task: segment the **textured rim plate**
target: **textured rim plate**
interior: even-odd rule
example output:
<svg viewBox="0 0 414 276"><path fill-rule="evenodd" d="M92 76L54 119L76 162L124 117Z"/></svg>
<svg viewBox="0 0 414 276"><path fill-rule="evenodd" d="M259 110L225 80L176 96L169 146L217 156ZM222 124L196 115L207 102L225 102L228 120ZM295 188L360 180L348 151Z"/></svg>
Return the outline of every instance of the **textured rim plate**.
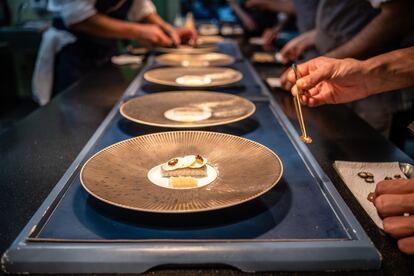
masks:
<svg viewBox="0 0 414 276"><path fill-rule="evenodd" d="M163 85L179 87L214 87L224 85L228 85L240 81L243 77L242 73L233 69L222 67L194 67L190 68L186 67L170 67L166 68L162 68L154 69L147 71L144 75L144 79L150 82ZM226 71L230 73L231 78L224 78L214 79L209 83L201 84L203 83L198 83L193 85L187 84L183 84L176 82L177 78L185 76L204 76L214 74L226 74Z"/></svg>
<svg viewBox="0 0 414 276"><path fill-rule="evenodd" d="M171 66L195 67L216 66L223 66L232 64L235 60L234 58L228 55L219 53L214 53L192 54L182 54L170 53L168 54L161 55L156 58L156 60L159 64Z"/></svg>
<svg viewBox="0 0 414 276"><path fill-rule="evenodd" d="M174 132L165 132L135 137L112 145L102 150L90 158L83 166L80 175L81 183L88 193L100 200L116 206L139 211L162 213L185 213L215 210L232 206L251 200L265 193L275 186L282 176L283 168L281 160L274 152L259 143L237 136L212 132L190 131L178 131ZM164 162L172 157L188 155L195 153L200 154L208 159L208 163L218 171L218 176L215 181L206 186L200 188L179 190L164 188L151 183L147 177L148 171L155 166Z"/></svg>
<svg viewBox="0 0 414 276"><path fill-rule="evenodd" d="M167 53L172 53L193 54L197 54L204 53L213 52L217 50L217 46L213 44L202 44L197 47L193 47L185 45L181 45L176 48L170 47L159 47L155 48L156 52Z"/></svg>
<svg viewBox="0 0 414 276"><path fill-rule="evenodd" d="M255 112L256 108L253 102L241 97L225 93L198 91L173 91L146 95L131 99L124 103L120 108L121 115L129 120L142 124L160 127L183 128L194 128L207 127L227 124L239 121L249 117ZM164 115L166 111L179 107L188 107L186 106L203 107L208 107L211 111L212 116L206 120L191 122L182 122L169 120Z"/></svg>

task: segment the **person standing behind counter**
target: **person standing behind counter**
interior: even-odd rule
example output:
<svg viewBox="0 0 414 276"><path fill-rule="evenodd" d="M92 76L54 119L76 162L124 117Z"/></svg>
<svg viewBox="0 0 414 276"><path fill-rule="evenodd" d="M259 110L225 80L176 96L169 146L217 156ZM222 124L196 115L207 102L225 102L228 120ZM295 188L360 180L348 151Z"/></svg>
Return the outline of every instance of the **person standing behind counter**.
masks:
<svg viewBox="0 0 414 276"><path fill-rule="evenodd" d="M407 34L412 31L412 16L413 2L406 0L349 0L345 1L339 0L319 0L318 3L314 29L304 33L289 42L281 51L281 55L285 63L299 59L303 53L305 56L305 60L321 55L337 58L344 58L348 57L359 58L366 58L397 48L400 43L404 43L404 39ZM298 6L302 5L301 1L297 0L295 4ZM313 48L312 53L307 54L306 51ZM408 41L406 46L411 46ZM299 12L299 17L302 16Z"/></svg>
<svg viewBox="0 0 414 276"><path fill-rule="evenodd" d="M89 71L109 61L110 57L117 53L117 39L136 40L146 46L168 46L181 44L182 40L195 41L196 37L195 30L183 28L175 29L158 15L154 5L150 0L50 0L49 5L49 10L55 13L51 29L44 35L35 71L33 83L34 98L42 105L48 102L52 92L57 93L65 89L78 80ZM52 59L48 66L54 68L47 73L44 61ZM50 57L41 52L43 47L48 52L54 51ZM48 84L44 81L53 71L53 76Z"/></svg>
<svg viewBox="0 0 414 276"><path fill-rule="evenodd" d="M364 61L360 61L350 58L341 60L327 57L319 57L297 66L302 78L297 81L294 73L291 69L287 75L287 79L293 84L292 93L295 97L298 93L298 87L306 92L301 96L301 103L312 107L327 104L339 104L359 100L377 94L393 90L414 86L414 47L398 50L374 57ZM374 203L379 215L383 218L383 230L398 240L398 247L404 253L414 255L414 179L385 180L378 183L375 190Z"/></svg>

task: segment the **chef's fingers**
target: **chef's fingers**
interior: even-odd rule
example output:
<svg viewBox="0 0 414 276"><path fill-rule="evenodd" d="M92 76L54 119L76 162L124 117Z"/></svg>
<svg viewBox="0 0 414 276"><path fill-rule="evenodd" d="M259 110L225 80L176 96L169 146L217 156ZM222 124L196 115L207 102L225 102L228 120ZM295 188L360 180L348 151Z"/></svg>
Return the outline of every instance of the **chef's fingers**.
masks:
<svg viewBox="0 0 414 276"><path fill-rule="evenodd" d="M401 251L406 254L410 254L410 255L414 254L414 237L408 237L406 238L400 239L398 242L398 246L400 250Z"/></svg>
<svg viewBox="0 0 414 276"><path fill-rule="evenodd" d="M378 214L383 218L393 216L401 216L406 213L410 214L414 214L414 194L384 194L374 198L374 204L377 209Z"/></svg>
<svg viewBox="0 0 414 276"><path fill-rule="evenodd" d="M293 70L289 68L287 73L286 74L286 80L290 82L291 83L295 84L296 83L296 79L295 74Z"/></svg>
<svg viewBox="0 0 414 276"><path fill-rule="evenodd" d="M265 30L262 36L263 42L266 45L271 45L273 41L275 38L275 36L272 30L273 29L268 29L266 30Z"/></svg>
<svg viewBox="0 0 414 276"><path fill-rule="evenodd" d="M320 83L321 82L328 79L331 75L331 71L327 70L328 67L321 67L314 71L310 72L307 70L309 73L298 80L296 84L302 89L304 89L308 90L314 87ZM298 67L301 68L300 64Z"/></svg>
<svg viewBox="0 0 414 276"><path fill-rule="evenodd" d="M281 86L284 90L289 91L291 90L294 83L295 82L291 82L288 78L289 75L291 70L289 67L288 69L283 72L280 77L281 82Z"/></svg>
<svg viewBox="0 0 414 276"><path fill-rule="evenodd" d="M294 97L298 95L299 93L299 91L297 85L293 85L293 87L291 89L292 96L294 96Z"/></svg>
<svg viewBox="0 0 414 276"><path fill-rule="evenodd" d="M401 194L414 193L414 180L400 179L395 179L391 180L387 180L381 181L377 184L375 191L375 196L378 196L384 194Z"/></svg>
<svg viewBox="0 0 414 276"><path fill-rule="evenodd" d="M397 216L393 217L388 217L383 220L383 227L385 232L393 237L398 239L410 236L414 236L414 216Z"/></svg>
<svg viewBox="0 0 414 276"><path fill-rule="evenodd" d="M156 45L160 45L165 46L171 45L171 40L160 28L156 28L153 34L153 36L151 42Z"/></svg>
<svg viewBox="0 0 414 276"><path fill-rule="evenodd" d="M306 95L302 95L301 97L300 95L300 100L302 104L302 105L306 106L310 105L309 104L310 97Z"/></svg>
<svg viewBox="0 0 414 276"><path fill-rule="evenodd" d="M293 60L292 57L295 57L295 53L296 44L295 40L292 40L286 44L280 51L279 53L281 57L282 57L286 60Z"/></svg>
<svg viewBox="0 0 414 276"><path fill-rule="evenodd" d="M181 43L181 39L178 33L175 29L171 29L170 31L169 29L169 33L171 38L175 45L180 45Z"/></svg>
<svg viewBox="0 0 414 276"><path fill-rule="evenodd" d="M182 28L176 29L177 34L178 33L180 40L181 43L187 43L190 45L195 46L197 43L197 38L198 36L196 30L192 28L188 28L184 27Z"/></svg>

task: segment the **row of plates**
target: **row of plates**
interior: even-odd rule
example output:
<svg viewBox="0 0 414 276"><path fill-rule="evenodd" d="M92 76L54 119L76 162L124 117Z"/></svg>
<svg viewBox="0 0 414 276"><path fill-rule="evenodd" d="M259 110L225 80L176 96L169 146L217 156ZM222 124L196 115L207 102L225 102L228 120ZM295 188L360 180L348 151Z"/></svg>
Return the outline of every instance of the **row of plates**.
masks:
<svg viewBox="0 0 414 276"><path fill-rule="evenodd" d="M81 170L80 179L83 186L89 193L98 199L116 206L139 211L163 213L181 213L209 211L232 206L254 199L270 190L280 180L283 169L281 160L273 151L258 143L241 137L214 132L196 131L173 131L140 136L117 143L106 148L97 153L86 162ZM146 95L129 100L120 106L120 113L127 119L137 123L151 126L184 129L209 127L237 122L251 116L255 111L255 106L250 100L221 92L194 91L173 91ZM157 62L164 65L175 66L150 70L143 75L146 80L158 84L177 87L208 87L226 85L240 81L243 77L241 73L229 68L211 66L223 66L235 62L233 57L218 53L204 52L209 47L201 47L192 50L174 49L167 48L164 52L172 52L157 57ZM188 155L200 155L208 159L207 176L197 181L208 181L206 185L201 185L185 189L168 187L168 180L160 175L159 166L172 158Z"/></svg>

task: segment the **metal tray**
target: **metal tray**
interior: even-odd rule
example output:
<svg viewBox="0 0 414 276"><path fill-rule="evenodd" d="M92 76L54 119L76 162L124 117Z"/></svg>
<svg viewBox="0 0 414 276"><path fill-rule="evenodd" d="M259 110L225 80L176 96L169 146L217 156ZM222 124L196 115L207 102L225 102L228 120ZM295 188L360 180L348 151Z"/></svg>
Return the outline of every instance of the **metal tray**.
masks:
<svg viewBox="0 0 414 276"><path fill-rule="evenodd" d="M412 164L406 163L401 163L400 161L399 165L401 170L405 175L408 179L413 179L414 177L414 166Z"/></svg>
<svg viewBox="0 0 414 276"><path fill-rule="evenodd" d="M263 144L275 151L284 162L285 172L280 184L266 194L251 202L230 208L203 214L173 215L157 215L120 209L95 200L82 189L79 182L79 168L95 152L115 142L138 135L167 130L139 125L124 120L118 112L119 106L130 97L146 94L142 87L142 73L136 78L65 174L2 258L3 270L15 273L131 273L142 272L160 265L194 265L223 264L233 266L245 271L261 271L358 270L378 269L380 265L380 255L305 145L299 139L297 132L275 101L268 97L269 93L248 62L243 61L238 64L253 77L254 82L260 89L251 95L258 111L250 118L235 124L210 128L206 130L239 135ZM144 71L153 65L151 58Z"/></svg>

